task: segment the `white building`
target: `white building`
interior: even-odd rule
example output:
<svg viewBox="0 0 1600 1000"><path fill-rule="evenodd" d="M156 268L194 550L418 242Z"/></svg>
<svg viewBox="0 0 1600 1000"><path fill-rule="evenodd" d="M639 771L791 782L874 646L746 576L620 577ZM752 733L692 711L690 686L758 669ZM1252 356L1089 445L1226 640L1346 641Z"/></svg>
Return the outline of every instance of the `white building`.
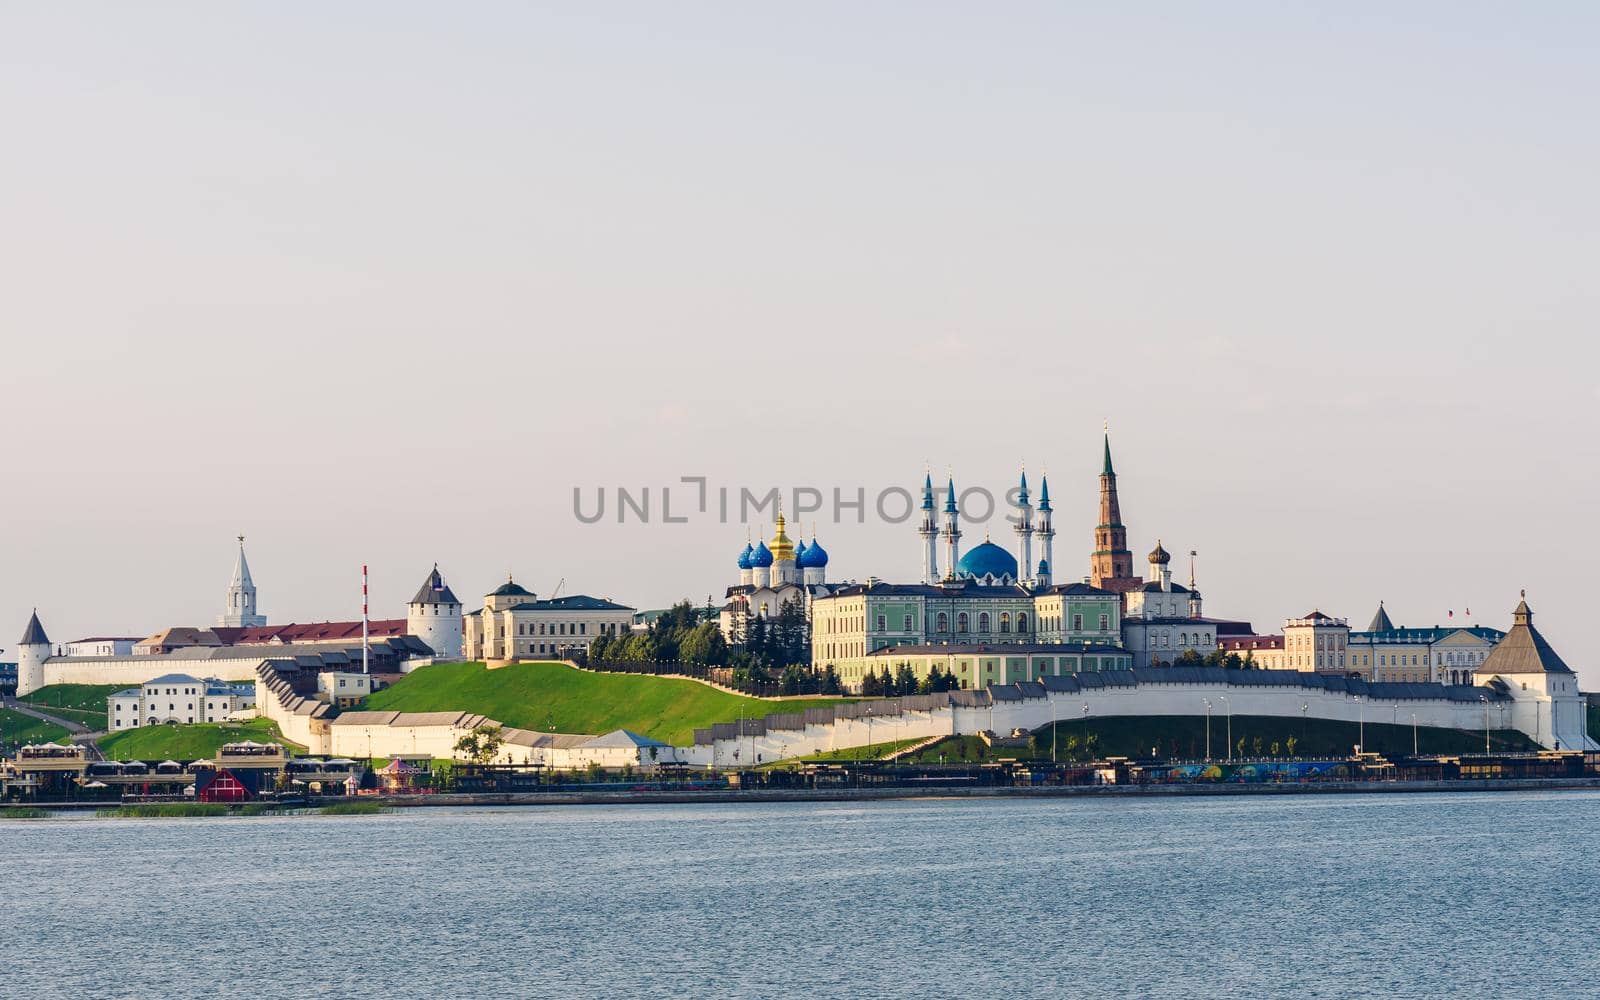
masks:
<svg viewBox="0 0 1600 1000"><path fill-rule="evenodd" d="M1148 557L1149 567L1147 580L1142 586L1124 591L1123 599L1125 608L1122 623L1123 645L1134 654L1134 666L1143 667L1159 663L1171 664L1190 651L1203 658L1217 648L1217 623L1203 619L1201 596L1197 590L1172 582L1169 555L1159 541Z"/></svg>
<svg viewBox="0 0 1600 1000"><path fill-rule="evenodd" d="M584 595L573 595L542 600L509 578L507 582L486 596L484 609L465 615L461 656L470 661L512 660L522 658L565 657L575 650L586 650L597 635L613 636L631 631L635 609L608 600Z"/></svg>
<svg viewBox="0 0 1600 1000"><path fill-rule="evenodd" d="M256 708L256 690L253 682L231 683L214 678L201 679L185 674L174 673L151 679L139 687L116 692L107 699L107 731L170 723L222 722Z"/></svg>
<svg viewBox="0 0 1600 1000"><path fill-rule="evenodd" d="M119 656L132 655L135 651L135 647L143 637L88 637L64 643L61 650L62 655L74 657L105 656Z"/></svg>
<svg viewBox="0 0 1600 1000"><path fill-rule="evenodd" d="M1377 681L1432 681L1437 683L1471 685L1475 682L1476 672L1506 633L1484 626L1413 627L1395 626L1381 603L1367 631L1350 634L1351 667L1365 678Z"/></svg>
<svg viewBox="0 0 1600 1000"><path fill-rule="evenodd" d="M216 620L217 625L227 627L255 627L267 625L267 618L257 612L257 593L251 577L243 546L244 536L240 535L238 539L239 547L235 566L226 599L225 610Z"/></svg>
<svg viewBox="0 0 1600 1000"><path fill-rule="evenodd" d="M319 699L330 703L342 708L354 705L369 695L372 690L372 680L371 675L358 672L336 671L326 671L317 673L317 687Z"/></svg>
<svg viewBox="0 0 1600 1000"><path fill-rule="evenodd" d="M786 518L780 513L776 515L771 545L759 540L752 545L748 543L738 556L739 582L725 591L726 602L719 614L719 625L726 641L739 641L741 629L753 618L775 618L785 604L794 603L809 615L812 600L831 595L837 589L826 584L829 555L814 535L809 547L802 538L797 544L786 535Z"/></svg>

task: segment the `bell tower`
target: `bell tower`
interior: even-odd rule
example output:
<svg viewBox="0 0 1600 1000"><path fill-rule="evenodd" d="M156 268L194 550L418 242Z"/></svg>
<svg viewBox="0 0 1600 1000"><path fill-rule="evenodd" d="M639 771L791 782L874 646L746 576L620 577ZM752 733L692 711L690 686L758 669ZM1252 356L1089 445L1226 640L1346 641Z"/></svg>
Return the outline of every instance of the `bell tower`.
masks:
<svg viewBox="0 0 1600 1000"><path fill-rule="evenodd" d="M1095 530L1095 542L1091 560L1091 582L1093 586L1120 592L1129 589L1140 581L1133 574L1132 552L1127 548L1127 533L1121 519L1116 479L1109 444L1109 434L1107 430L1104 441L1103 469L1100 476L1099 523Z"/></svg>

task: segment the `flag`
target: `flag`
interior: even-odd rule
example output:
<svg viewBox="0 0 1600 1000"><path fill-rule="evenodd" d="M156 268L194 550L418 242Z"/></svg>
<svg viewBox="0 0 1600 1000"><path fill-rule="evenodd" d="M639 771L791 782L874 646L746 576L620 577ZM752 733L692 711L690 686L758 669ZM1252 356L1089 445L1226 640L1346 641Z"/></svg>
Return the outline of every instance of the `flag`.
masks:
<svg viewBox="0 0 1600 1000"><path fill-rule="evenodd" d="M1453 619L1453 610L1447 610L1447 618Z"/></svg>

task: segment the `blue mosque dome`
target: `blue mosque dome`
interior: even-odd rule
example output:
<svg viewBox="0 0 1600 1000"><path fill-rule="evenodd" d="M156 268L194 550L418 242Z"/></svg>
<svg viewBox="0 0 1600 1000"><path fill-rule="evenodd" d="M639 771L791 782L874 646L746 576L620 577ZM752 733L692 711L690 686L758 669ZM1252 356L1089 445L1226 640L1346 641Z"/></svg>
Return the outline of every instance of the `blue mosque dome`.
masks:
<svg viewBox="0 0 1600 1000"><path fill-rule="evenodd" d="M774 562L774 557L764 541L757 540L749 560L751 568L770 568Z"/></svg>
<svg viewBox="0 0 1600 1000"><path fill-rule="evenodd" d="M963 555L957 564L956 577L981 578L991 576L997 578L1008 578L1013 581L1018 580L1018 565L1016 559L1002 547L986 540Z"/></svg>
<svg viewBox="0 0 1600 1000"><path fill-rule="evenodd" d="M1048 560L1041 559L1038 564L1038 574L1041 576L1048 575L1050 571Z"/></svg>
<svg viewBox="0 0 1600 1000"><path fill-rule="evenodd" d="M828 565L829 556L818 541L814 538L812 542L797 559L797 565L802 568L822 568Z"/></svg>
<svg viewBox="0 0 1600 1000"><path fill-rule="evenodd" d="M738 569L743 570L752 568L751 559L753 552L752 547L748 541L738 558Z"/></svg>

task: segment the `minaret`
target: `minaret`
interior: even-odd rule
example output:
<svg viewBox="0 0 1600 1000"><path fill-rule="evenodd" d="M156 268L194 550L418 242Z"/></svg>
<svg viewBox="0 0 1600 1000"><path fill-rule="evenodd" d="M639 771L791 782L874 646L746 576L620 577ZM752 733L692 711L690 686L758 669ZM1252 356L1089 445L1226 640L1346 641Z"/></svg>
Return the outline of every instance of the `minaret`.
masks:
<svg viewBox="0 0 1600 1000"><path fill-rule="evenodd" d="M1051 524L1052 510L1049 497L1047 477L1042 477L1040 497L1038 505L1038 526L1036 530L1040 543L1040 561L1037 569L1036 580L1038 586L1047 587L1051 585L1053 569L1053 538L1055 533Z"/></svg>
<svg viewBox="0 0 1600 1000"><path fill-rule="evenodd" d="M942 533L945 543L945 557L946 561L945 576L948 580L954 578L960 555L959 507L952 474L948 481Z"/></svg>
<svg viewBox="0 0 1600 1000"><path fill-rule="evenodd" d="M923 560L922 583L927 584L937 583L939 579L937 548L938 529L935 509L934 494L930 472L925 474L921 509L922 515L918 530L923 544Z"/></svg>
<svg viewBox="0 0 1600 1000"><path fill-rule="evenodd" d="M1099 523L1095 530L1095 548L1091 558L1091 585L1120 591L1127 589L1136 581L1132 569L1132 553L1127 547L1126 530L1121 521L1116 481L1109 445L1109 433L1105 435L1103 468L1100 478Z"/></svg>
<svg viewBox="0 0 1600 1000"><path fill-rule="evenodd" d="M1030 500L1024 467L1021 473L1018 498L1018 517L1014 530L1018 537L1018 558L1019 584L1027 584L1031 582L1035 568L1032 561L1032 541L1034 530L1032 517L1033 511Z"/></svg>
<svg viewBox="0 0 1600 1000"><path fill-rule="evenodd" d="M18 644L17 651L17 666L18 676L17 693L19 697L45 686L45 664L51 654L51 644L34 609L33 613Z"/></svg>
<svg viewBox="0 0 1600 1000"><path fill-rule="evenodd" d="M257 613L257 594L250 573L243 546L244 536L238 537L239 548L231 582L228 589L225 610L216 620L217 625L227 627L255 627L267 625L266 617Z"/></svg>

